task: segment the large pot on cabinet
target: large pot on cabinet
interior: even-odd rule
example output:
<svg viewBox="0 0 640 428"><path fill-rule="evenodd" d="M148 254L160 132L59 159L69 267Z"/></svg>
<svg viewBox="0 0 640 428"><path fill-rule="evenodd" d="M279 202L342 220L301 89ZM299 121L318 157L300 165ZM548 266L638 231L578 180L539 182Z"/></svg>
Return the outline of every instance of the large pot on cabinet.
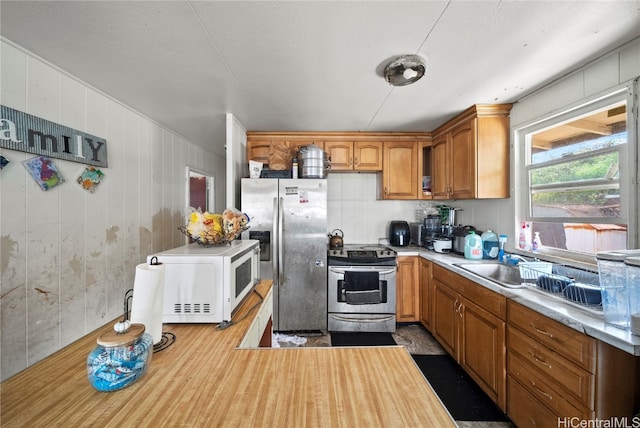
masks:
<svg viewBox="0 0 640 428"><path fill-rule="evenodd" d="M330 162L328 158L328 154L318 146L314 144L309 144L311 145L304 146L299 149L298 156L298 168L299 172L298 176L301 178L326 178L327 173L330 168Z"/></svg>

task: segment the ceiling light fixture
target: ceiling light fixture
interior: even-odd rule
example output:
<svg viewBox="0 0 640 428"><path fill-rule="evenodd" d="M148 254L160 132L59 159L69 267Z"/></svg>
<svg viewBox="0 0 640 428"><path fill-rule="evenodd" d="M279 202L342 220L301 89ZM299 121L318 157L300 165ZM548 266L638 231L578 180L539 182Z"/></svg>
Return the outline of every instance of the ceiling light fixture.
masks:
<svg viewBox="0 0 640 428"><path fill-rule="evenodd" d="M384 69L384 76L386 81L393 86L403 86L411 84L417 81L424 75L426 67L423 58L417 55L402 55L393 59Z"/></svg>

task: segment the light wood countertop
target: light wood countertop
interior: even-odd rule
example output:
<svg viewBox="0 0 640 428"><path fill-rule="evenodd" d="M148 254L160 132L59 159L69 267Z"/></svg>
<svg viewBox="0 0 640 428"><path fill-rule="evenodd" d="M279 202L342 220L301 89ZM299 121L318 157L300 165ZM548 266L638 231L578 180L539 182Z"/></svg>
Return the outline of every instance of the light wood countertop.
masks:
<svg viewBox="0 0 640 428"><path fill-rule="evenodd" d="M163 330L176 334L176 341L171 347L153 355L148 371L140 380L125 389L108 393L95 391L87 379L86 360L100 333L112 328L112 323L84 337L1 384L0 423L1 427L108 426L118 427L141 426L308 427L377 427L456 426L405 348L400 346L391 347L236 349L253 319L249 316L224 330L217 330L213 324L165 324ZM234 318L240 319L259 298L253 293ZM257 287L263 296L269 291L272 283L264 281Z"/></svg>

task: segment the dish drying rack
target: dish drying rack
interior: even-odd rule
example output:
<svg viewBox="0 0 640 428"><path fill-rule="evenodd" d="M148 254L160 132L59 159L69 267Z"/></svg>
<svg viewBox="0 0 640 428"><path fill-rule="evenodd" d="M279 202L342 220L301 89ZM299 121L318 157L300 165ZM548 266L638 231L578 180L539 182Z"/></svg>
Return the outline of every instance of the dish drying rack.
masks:
<svg viewBox="0 0 640 428"><path fill-rule="evenodd" d="M524 285L576 305L600 312L602 311L602 297L598 273L556 263L536 261L532 262L519 262L518 267Z"/></svg>

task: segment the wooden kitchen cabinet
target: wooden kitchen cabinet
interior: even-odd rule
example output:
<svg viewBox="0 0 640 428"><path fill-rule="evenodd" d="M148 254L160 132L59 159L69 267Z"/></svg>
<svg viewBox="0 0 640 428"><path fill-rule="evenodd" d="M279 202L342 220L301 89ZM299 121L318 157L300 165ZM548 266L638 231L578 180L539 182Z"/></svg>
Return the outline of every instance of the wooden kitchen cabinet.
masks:
<svg viewBox="0 0 640 428"><path fill-rule="evenodd" d="M419 279L419 257L415 256L398 256L397 261L396 290L396 322L415 322L419 321L420 302L419 299L419 288L420 284Z"/></svg>
<svg viewBox="0 0 640 428"><path fill-rule="evenodd" d="M433 296L433 310L432 333L446 351L452 355L461 366L501 409L506 410L506 346L505 342L506 320L506 298L461 276L438 265L432 264Z"/></svg>
<svg viewBox="0 0 640 428"><path fill-rule="evenodd" d="M417 177L417 140L412 141L400 142L393 142L385 141L383 144L383 163L381 193L381 199L417 199L418 180Z"/></svg>
<svg viewBox="0 0 640 428"><path fill-rule="evenodd" d="M433 168L432 182L434 199L464 199L509 198L509 148L510 144L509 131L509 114L512 104L497 104L495 105L474 105L433 132L432 158Z"/></svg>
<svg viewBox="0 0 640 428"><path fill-rule="evenodd" d="M269 155L271 143L271 139L259 139L249 140L248 138L247 145L247 162L251 160L263 163L263 165L268 165L269 161Z"/></svg>
<svg viewBox="0 0 640 428"><path fill-rule="evenodd" d="M330 141L325 143L325 149L331 161L331 171L382 171L382 141L350 141L344 142L334 141Z"/></svg>
<svg viewBox="0 0 640 428"><path fill-rule="evenodd" d="M634 356L546 317L541 314L513 301L508 301L507 352L507 414L518 427L550 426L559 420L567 420L571 418L588 419L631 418L637 411L637 404L640 398L640 359Z"/></svg>
<svg viewBox="0 0 640 428"><path fill-rule="evenodd" d="M429 330L431 330L433 310L433 284L431 270L432 263L427 259L420 257L419 260L419 268L420 288L419 292L420 308L420 323Z"/></svg>
<svg viewBox="0 0 640 428"><path fill-rule="evenodd" d="M417 191L418 199L425 200L429 200L433 199L432 187L426 187L423 185L423 181L426 177L430 177L432 180L433 172L432 139L431 136L418 139L418 163L417 168L418 172L417 181L418 188Z"/></svg>

